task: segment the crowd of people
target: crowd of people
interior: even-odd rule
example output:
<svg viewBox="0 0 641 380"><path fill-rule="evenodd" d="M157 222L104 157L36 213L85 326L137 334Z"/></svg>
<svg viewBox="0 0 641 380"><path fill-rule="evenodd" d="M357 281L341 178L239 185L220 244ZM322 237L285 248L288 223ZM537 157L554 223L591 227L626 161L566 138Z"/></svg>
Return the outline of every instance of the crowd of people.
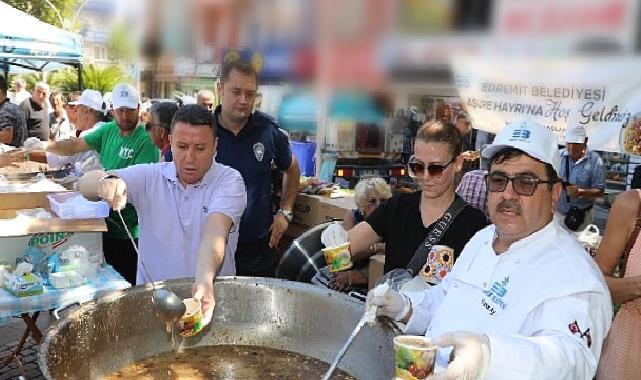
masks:
<svg viewBox="0 0 641 380"><path fill-rule="evenodd" d="M362 179L355 188L356 209L348 211L342 224L331 225L323 233L324 241L348 242L355 267L331 275L330 287L338 290L367 285L369 257L384 253L386 280L401 272L410 278L443 264L444 257L429 255L435 245L450 247L449 273L419 290L408 291L395 288L368 294L367 303L399 323L406 333L429 336L438 346L450 347L438 353L439 378L538 379L635 379L641 377L641 365L635 358L641 347L641 251L638 234L641 227L641 192L632 189L616 198L595 263L571 233L591 223L594 203L605 192L604 166L599 154L587 149L588 138L583 126L569 126L565 136L566 148L559 151L555 134L528 119L509 123L482 152L481 167L470 167L473 131L469 117L456 117L445 107L413 133L406 133L402 158L419 191L394 194L382 178ZM78 189L86 198L107 200L112 208L103 238L104 259L132 284L186 277L194 278L192 294L202 301L204 313L211 315L215 304L213 282L216 276L237 275L274 277L280 257L277 247L291 220L301 172L286 135L272 116L253 109L258 90L258 75L250 64L236 60L224 66L216 89L221 103L216 106L214 91L200 90L194 104L163 102L144 105L135 86L120 83L107 95L90 88L65 98L42 81L28 94L23 80L14 80L14 96L9 96L7 81L0 76L0 143L27 149L30 159L58 166L73 164L79 176ZM281 173L282 197L274 206L271 191L274 171ZM613 302L621 306L613 320Z"/></svg>

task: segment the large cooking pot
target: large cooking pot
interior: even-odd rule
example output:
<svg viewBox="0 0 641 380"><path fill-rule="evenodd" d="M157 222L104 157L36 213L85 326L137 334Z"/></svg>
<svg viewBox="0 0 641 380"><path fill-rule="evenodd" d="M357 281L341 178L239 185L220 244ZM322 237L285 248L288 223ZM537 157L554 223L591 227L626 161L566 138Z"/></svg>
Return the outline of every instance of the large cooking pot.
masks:
<svg viewBox="0 0 641 380"><path fill-rule="evenodd" d="M223 344L255 345L291 351L325 361L331 362L365 311L363 303L345 295L311 285L277 279L237 277L217 278L215 286L217 304L212 322L199 336L186 340L187 345L200 346ZM88 379L99 378L142 358L171 350L171 341L164 329L164 323L157 318L151 302L151 286L146 285L112 293L98 300L83 305L50 327L40 348L40 368L47 379ZM359 379L390 379L394 373L394 356L392 340L396 329L392 324L378 323L363 328L338 367ZM165 281L161 286L174 291L180 297L190 297L191 279Z"/></svg>

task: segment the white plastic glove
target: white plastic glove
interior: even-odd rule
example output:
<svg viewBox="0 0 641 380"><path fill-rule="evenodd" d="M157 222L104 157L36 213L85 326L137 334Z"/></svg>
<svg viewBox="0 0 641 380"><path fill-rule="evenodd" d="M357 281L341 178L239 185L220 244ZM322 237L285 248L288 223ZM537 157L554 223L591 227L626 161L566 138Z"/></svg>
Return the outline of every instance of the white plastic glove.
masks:
<svg viewBox="0 0 641 380"><path fill-rule="evenodd" d="M24 141L23 146L24 149L29 151L32 150L46 150L47 146L47 144L43 141L36 137L29 137Z"/></svg>
<svg viewBox="0 0 641 380"><path fill-rule="evenodd" d="M396 321L400 321L407 317L411 309L411 303L408 298L395 290L389 289L381 292L380 287L390 287L385 283L378 286L368 292L366 304L366 310L372 307L377 307L376 315L381 316L387 316Z"/></svg>
<svg viewBox="0 0 641 380"><path fill-rule="evenodd" d="M338 222L334 222L327 227L321 234L321 241L325 246L326 248L335 247L345 243L348 241L347 231L343 229L342 223Z"/></svg>
<svg viewBox="0 0 641 380"><path fill-rule="evenodd" d="M112 209L116 211L122 210L125 206L127 202L127 192L126 183L120 178L107 178L99 180L99 187L98 194L103 200L107 201Z"/></svg>
<svg viewBox="0 0 641 380"><path fill-rule="evenodd" d="M490 344L487 335L465 331L456 331L454 332L446 333L433 340L434 344L441 347L448 346L453 346L453 359L449 364L446 370L433 375L427 379L432 380L472 380L483 379L490 361Z"/></svg>

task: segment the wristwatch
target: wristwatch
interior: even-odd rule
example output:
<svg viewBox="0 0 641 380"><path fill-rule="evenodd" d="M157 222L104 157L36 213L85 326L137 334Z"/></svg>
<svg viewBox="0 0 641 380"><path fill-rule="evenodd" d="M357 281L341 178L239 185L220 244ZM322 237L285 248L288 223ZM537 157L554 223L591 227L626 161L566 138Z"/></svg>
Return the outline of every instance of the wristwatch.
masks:
<svg viewBox="0 0 641 380"><path fill-rule="evenodd" d="M279 209L278 212L284 216L288 222L291 222L293 219L293 213L292 211L282 210L284 209Z"/></svg>

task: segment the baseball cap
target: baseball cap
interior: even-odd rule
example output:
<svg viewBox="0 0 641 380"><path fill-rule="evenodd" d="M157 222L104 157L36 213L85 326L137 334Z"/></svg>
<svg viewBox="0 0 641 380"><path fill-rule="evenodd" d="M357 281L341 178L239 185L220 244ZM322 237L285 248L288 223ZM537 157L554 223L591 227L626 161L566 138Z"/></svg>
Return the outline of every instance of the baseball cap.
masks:
<svg viewBox="0 0 641 380"><path fill-rule="evenodd" d="M119 84L114 87L112 93L112 103L114 109L123 108L136 109L140 103L140 99L138 91L130 84Z"/></svg>
<svg viewBox="0 0 641 380"><path fill-rule="evenodd" d="M106 109L103 100L101 93L97 90L85 89L76 103L76 105L83 105L88 107L94 110L99 111L104 113Z"/></svg>
<svg viewBox="0 0 641 380"><path fill-rule="evenodd" d="M565 134L565 143L577 143L581 144L585 142L586 136L586 131L584 127L580 125L573 125L567 127Z"/></svg>
<svg viewBox="0 0 641 380"><path fill-rule="evenodd" d="M528 155L543 162L551 165L558 174L560 161L557 139L556 135L542 125L526 118L521 120L510 123L497 134L492 144L483 149L482 153L482 157L490 159L499 151L506 148L514 148L522 151Z"/></svg>

